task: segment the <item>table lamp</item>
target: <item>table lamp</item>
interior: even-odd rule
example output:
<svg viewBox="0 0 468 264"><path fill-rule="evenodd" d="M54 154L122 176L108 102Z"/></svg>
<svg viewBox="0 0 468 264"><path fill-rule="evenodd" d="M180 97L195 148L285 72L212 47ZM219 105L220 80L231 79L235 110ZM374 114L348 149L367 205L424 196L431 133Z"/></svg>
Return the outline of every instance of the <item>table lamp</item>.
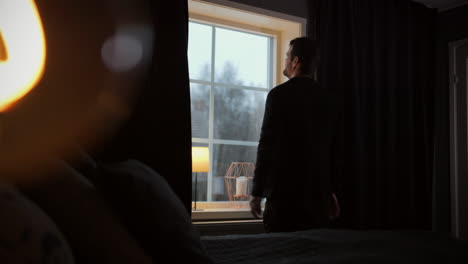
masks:
<svg viewBox="0 0 468 264"><path fill-rule="evenodd" d="M194 206L193 210L197 211L197 176L199 172L208 172L209 170L209 148L207 147L192 147L192 172L195 173L195 197Z"/></svg>
<svg viewBox="0 0 468 264"><path fill-rule="evenodd" d="M46 48L44 32L41 19L34 1L24 0L18 0L14 1L7 1L1 5L5 14L0 17L0 78L2 85L0 92L0 112L7 110L10 106L23 97L33 89L43 75L46 57ZM9 21L10 16L5 15L8 12L13 12L18 20L15 21Z"/></svg>

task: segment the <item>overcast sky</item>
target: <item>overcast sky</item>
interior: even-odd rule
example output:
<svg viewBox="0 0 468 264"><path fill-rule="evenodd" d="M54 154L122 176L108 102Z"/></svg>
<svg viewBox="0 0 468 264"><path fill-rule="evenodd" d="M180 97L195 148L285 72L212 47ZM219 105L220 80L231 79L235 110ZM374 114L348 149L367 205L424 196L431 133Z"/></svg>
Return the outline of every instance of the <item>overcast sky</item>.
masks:
<svg viewBox="0 0 468 264"><path fill-rule="evenodd" d="M216 33L215 64L216 68L215 73L218 75L227 61L230 61L238 69L238 79L243 80L244 85L262 87L267 88L268 57L268 45L269 37L256 35L223 28L215 28ZM190 22L189 27L189 47L188 54L189 60L190 78L199 78L203 65L207 64L211 66L212 42L212 27L207 25Z"/></svg>

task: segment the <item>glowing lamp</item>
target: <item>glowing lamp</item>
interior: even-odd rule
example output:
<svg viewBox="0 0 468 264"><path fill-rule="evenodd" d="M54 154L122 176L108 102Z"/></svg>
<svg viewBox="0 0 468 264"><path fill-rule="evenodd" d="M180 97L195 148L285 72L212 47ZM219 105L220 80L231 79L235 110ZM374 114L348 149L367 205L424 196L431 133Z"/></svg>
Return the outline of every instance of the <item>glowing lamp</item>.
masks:
<svg viewBox="0 0 468 264"><path fill-rule="evenodd" d="M209 170L209 152L208 147L192 147L192 172L208 172Z"/></svg>
<svg viewBox="0 0 468 264"><path fill-rule="evenodd" d="M2 83L0 91L0 112L7 110L7 108L20 99L33 89L43 75L46 58L46 43L41 19L34 0L2 0L0 4L0 79ZM14 14L15 19L11 19L11 14Z"/></svg>
<svg viewBox="0 0 468 264"><path fill-rule="evenodd" d="M207 147L192 147L192 170L195 174L195 198L194 209L192 210L196 211L197 209L196 205L197 201L197 188L198 190L197 182L197 178L198 172L208 172L209 170L209 148Z"/></svg>

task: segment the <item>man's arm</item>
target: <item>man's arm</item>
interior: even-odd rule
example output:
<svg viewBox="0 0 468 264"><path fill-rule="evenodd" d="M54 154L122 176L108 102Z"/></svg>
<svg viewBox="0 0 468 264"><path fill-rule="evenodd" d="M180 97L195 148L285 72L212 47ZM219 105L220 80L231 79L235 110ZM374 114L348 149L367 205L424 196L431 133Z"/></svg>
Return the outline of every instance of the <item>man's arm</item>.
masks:
<svg viewBox="0 0 468 264"><path fill-rule="evenodd" d="M265 110L264 115L259 143L257 151L257 158L253 182L253 186L251 195L253 196L250 202L251 211L255 218L260 218L261 214L261 209L260 205L261 199L264 195L265 185L268 169L271 165L272 161L273 130L273 124L272 120L273 114L273 99L271 91L267 97L265 106Z"/></svg>
<svg viewBox="0 0 468 264"><path fill-rule="evenodd" d="M255 168L253 183L252 196L259 197L264 197L264 192L265 182L269 168L272 164L272 156L273 134L273 97L271 91L268 95L266 100L264 116L261 131L257 152L257 158Z"/></svg>
<svg viewBox="0 0 468 264"><path fill-rule="evenodd" d="M344 120L343 115L344 115L342 107L343 106L342 99L335 94L332 94L333 102L332 106L333 112L332 121L333 119L332 131L331 158L331 172L332 202L332 206L330 214L330 219L335 219L341 216L341 212L340 203L338 198L342 192L343 184L343 180L344 158L344 152L343 148L344 144L343 136L344 126Z"/></svg>

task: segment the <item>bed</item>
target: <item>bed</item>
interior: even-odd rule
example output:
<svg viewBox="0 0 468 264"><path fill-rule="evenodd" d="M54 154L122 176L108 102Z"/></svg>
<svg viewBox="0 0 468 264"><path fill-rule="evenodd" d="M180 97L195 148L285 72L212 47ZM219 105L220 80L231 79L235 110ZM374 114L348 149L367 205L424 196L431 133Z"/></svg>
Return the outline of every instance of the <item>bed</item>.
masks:
<svg viewBox="0 0 468 264"><path fill-rule="evenodd" d="M75 169L61 163L55 174L36 184L26 187L0 186L0 263L145 263L140 258L147 256L151 263L184 263L211 264L231 264L328 263L332 264L341 263L449 263L468 263L468 241L451 239L448 235L424 231L359 231L336 229L311 230L297 232L242 235L204 236L200 237L184 205L163 177L141 162L130 160L125 162L113 164L96 164L89 160L86 166L82 164Z"/></svg>
<svg viewBox="0 0 468 264"><path fill-rule="evenodd" d="M325 229L321 230L312 230L284 233L277 233L246 235L203 236L202 240L209 256L213 258L214 263L221 264L241 263L246 264L267 264L292 263L296 264L315 263L425 263L468 263L468 241L452 239L448 235L425 231L361 231Z"/></svg>

